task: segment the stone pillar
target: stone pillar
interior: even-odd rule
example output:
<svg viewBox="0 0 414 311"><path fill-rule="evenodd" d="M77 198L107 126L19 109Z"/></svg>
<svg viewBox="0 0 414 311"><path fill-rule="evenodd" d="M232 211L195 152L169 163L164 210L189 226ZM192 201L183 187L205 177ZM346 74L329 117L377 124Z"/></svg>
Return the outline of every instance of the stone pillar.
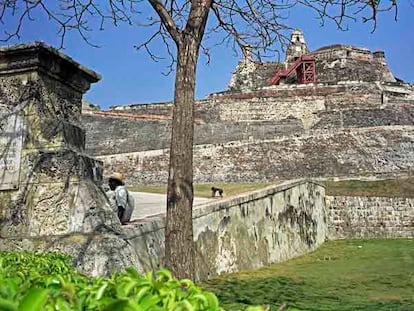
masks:
<svg viewBox="0 0 414 311"><path fill-rule="evenodd" d="M121 227L115 211L111 209L107 199L99 185L102 180L101 167L100 163L84 154L85 142L85 134L80 122L83 93L89 89L91 83L97 82L100 78L98 74L85 68L68 57L41 42L0 49L0 151L0 215L1 219L0 242L0 249L56 250L71 254L74 264L84 271L93 274L104 274L113 269L119 269L136 263L136 256L126 241L120 237Z"/></svg>

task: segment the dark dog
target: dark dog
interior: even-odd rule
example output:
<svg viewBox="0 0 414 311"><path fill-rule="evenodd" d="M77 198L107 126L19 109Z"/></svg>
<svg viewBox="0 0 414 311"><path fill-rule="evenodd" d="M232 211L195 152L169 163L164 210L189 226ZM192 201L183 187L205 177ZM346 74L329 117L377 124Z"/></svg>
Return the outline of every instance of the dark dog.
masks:
<svg viewBox="0 0 414 311"><path fill-rule="evenodd" d="M211 189L212 193L212 197L215 197L217 192L219 193L220 197L223 197L224 190L220 188L217 188L213 186Z"/></svg>

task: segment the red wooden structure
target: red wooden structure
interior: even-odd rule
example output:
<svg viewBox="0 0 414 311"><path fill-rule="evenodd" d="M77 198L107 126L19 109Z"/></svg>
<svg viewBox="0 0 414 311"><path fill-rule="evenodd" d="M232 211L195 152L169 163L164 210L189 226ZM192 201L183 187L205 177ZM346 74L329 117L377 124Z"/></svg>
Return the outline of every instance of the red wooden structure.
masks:
<svg viewBox="0 0 414 311"><path fill-rule="evenodd" d="M304 55L300 57L286 69L278 69L273 77L270 81L270 85L274 85L279 83L282 78L286 78L294 72L296 72L298 84L302 84L315 83L316 79L315 66L315 60L314 56Z"/></svg>

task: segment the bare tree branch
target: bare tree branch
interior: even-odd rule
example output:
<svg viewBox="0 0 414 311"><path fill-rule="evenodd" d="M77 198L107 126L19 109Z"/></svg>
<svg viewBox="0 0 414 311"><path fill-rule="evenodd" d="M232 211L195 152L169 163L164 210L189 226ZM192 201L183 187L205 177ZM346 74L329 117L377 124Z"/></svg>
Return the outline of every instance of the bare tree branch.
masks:
<svg viewBox="0 0 414 311"><path fill-rule="evenodd" d="M173 39L177 44L179 43L181 39L180 37L180 33L173 19L167 10L163 3L162 3L158 0L148 0L151 5L156 12L159 16L162 24L170 34Z"/></svg>

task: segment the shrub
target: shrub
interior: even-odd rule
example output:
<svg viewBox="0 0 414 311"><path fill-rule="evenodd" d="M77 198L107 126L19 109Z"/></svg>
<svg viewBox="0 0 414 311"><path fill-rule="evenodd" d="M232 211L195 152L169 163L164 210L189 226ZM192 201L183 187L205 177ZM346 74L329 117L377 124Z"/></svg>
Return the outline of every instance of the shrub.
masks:
<svg viewBox="0 0 414 311"><path fill-rule="evenodd" d="M211 311L222 310L216 297L213 293L200 289L190 280L176 280L168 270L163 269L155 273L139 274L134 268L128 268L124 273L113 273L109 278L99 277L91 278L72 269L70 258L61 254L53 253L36 254L25 252L0 252L0 310L9 311L50 311L54 310L65 311L142 311L149 310L153 311L162 310L207 310ZM258 307L252 307L249 311L258 311L265 309Z"/></svg>

